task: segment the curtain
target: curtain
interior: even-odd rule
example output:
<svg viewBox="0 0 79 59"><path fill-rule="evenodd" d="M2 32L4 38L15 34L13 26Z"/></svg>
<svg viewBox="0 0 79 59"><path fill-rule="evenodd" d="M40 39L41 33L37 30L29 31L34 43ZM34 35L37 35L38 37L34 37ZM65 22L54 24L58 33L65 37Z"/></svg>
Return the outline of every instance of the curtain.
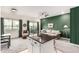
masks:
<svg viewBox="0 0 79 59"><path fill-rule="evenodd" d="M19 37L22 37L22 20L19 20Z"/></svg>

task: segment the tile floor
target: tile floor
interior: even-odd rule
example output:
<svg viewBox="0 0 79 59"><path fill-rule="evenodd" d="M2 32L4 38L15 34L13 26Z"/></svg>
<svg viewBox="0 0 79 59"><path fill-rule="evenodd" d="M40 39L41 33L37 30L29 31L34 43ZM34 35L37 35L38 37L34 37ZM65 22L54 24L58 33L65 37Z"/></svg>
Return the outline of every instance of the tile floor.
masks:
<svg viewBox="0 0 79 59"><path fill-rule="evenodd" d="M4 53L17 53L27 49L26 40L27 39L23 39L20 38L16 39L12 39L11 41L11 45L9 49L8 49L6 45L3 47L2 46L1 52Z"/></svg>
<svg viewBox="0 0 79 59"><path fill-rule="evenodd" d="M27 49L27 42L26 44L27 39L17 38L19 39L12 39L11 41L11 45L9 49L5 46L5 48L2 48L1 51L3 53L32 53L28 51L30 50ZM79 45L73 44L71 43L67 40L56 40L56 43L57 53L79 53Z"/></svg>

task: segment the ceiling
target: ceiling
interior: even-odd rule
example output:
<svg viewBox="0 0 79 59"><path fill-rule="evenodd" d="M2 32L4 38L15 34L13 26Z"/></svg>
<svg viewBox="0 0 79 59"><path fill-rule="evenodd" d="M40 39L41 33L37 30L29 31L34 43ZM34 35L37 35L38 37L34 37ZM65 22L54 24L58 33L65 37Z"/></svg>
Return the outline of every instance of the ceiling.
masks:
<svg viewBox="0 0 79 59"><path fill-rule="evenodd" d="M1 16L8 18L12 18L21 19L31 19L40 18L42 16L40 14L43 12L47 12L48 14L48 16L52 16L59 15L63 13L69 13L70 12L70 8L75 7L73 6L2 6L1 9ZM11 12L11 8L14 8L18 10L14 13Z"/></svg>

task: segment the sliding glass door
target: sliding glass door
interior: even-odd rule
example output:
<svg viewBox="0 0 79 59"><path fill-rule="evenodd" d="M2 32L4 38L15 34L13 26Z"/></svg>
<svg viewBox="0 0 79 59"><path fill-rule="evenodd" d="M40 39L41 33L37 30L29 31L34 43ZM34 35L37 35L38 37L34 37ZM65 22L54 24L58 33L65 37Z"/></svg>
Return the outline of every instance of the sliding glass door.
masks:
<svg viewBox="0 0 79 59"><path fill-rule="evenodd" d="M38 30L39 26L38 24L40 23L34 22L29 22L29 25L30 35L38 35L39 33L39 28Z"/></svg>
<svg viewBox="0 0 79 59"><path fill-rule="evenodd" d="M11 38L14 38L19 37L19 21L17 20L8 19L4 19L4 34L6 34L10 33L11 34Z"/></svg>

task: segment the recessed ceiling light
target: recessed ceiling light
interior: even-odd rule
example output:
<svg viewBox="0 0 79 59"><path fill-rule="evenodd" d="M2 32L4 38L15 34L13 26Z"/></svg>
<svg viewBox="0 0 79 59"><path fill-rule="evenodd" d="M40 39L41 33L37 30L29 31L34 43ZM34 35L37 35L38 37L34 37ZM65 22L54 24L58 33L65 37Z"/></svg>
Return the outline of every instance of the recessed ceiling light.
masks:
<svg viewBox="0 0 79 59"><path fill-rule="evenodd" d="M13 12L17 11L17 9L13 8L10 10Z"/></svg>
<svg viewBox="0 0 79 59"><path fill-rule="evenodd" d="M61 12L61 14L64 14L66 12Z"/></svg>

